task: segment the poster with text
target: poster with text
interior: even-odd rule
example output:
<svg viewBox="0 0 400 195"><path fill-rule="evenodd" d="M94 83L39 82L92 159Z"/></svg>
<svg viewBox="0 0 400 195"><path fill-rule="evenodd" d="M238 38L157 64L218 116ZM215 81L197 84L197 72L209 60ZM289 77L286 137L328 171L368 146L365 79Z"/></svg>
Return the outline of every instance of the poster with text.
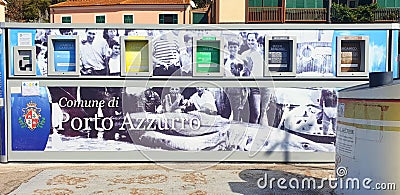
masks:
<svg viewBox="0 0 400 195"><path fill-rule="evenodd" d="M237 87L217 88L193 87L186 88L174 87L154 87L148 88L130 87L48 87L47 91L41 88L40 96L33 98L13 95L12 106L12 134L13 150L76 151L144 151L161 150L170 151L174 150L187 151L251 151L255 144L260 151L319 152L333 152L336 132L336 121L337 91L332 89L270 88L258 88L254 87L244 88ZM267 138L260 136L262 132L270 132Z"/></svg>

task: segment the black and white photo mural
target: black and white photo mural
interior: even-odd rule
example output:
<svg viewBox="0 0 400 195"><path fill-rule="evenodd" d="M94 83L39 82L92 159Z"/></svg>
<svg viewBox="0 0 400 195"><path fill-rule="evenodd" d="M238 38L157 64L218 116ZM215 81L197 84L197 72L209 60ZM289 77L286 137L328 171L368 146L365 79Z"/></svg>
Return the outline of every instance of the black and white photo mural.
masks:
<svg viewBox="0 0 400 195"><path fill-rule="evenodd" d="M120 56L121 52L125 52L124 48L120 48L121 36L148 37L151 41L151 50L148 57L152 59L151 65L153 76L192 76L194 59L193 48L195 39L219 37L223 39L224 44L223 48L218 48L224 59L224 77L252 77L259 78L263 77L265 54L265 37L270 36L289 36L296 37L297 41L296 49L297 57L297 70L296 74L300 76L333 76L334 70L332 59L332 40L334 31L330 30L309 30L305 31L275 30L267 31L263 30L255 31L191 30L180 29L176 30L146 30L124 29L36 29L35 42L37 54L37 61L41 76L47 74L47 36L52 35L79 35L80 61L80 69L81 75L114 76L119 76L121 64Z"/></svg>
<svg viewBox="0 0 400 195"><path fill-rule="evenodd" d="M174 150L196 151L205 150L230 151L250 151L252 144L261 145L260 151L276 151L333 152L335 139L337 95L335 89L268 88L229 87L225 88L189 87L170 87L108 87L104 88L94 87L49 87L52 105L52 130L45 150L64 150L68 151L83 150ZM262 131L269 132L269 136L266 140L258 135ZM293 92L300 95L292 96Z"/></svg>

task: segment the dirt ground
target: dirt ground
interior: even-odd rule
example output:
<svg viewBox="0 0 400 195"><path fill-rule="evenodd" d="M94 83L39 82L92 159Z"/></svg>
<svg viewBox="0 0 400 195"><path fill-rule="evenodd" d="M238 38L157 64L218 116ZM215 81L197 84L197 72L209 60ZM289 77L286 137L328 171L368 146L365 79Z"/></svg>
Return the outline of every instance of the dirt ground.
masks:
<svg viewBox="0 0 400 195"><path fill-rule="evenodd" d="M275 171L279 174L290 175L296 175L296 177L302 177L325 178L334 175L334 163L310 164L288 164L260 163L221 163L217 164L213 163L137 163L112 163L106 162L108 163L8 163L0 164L0 174L2 178L0 181L0 194L8 194L18 188L21 184L25 183L38 174L45 170L114 170L160 170L179 171L192 170L196 171L201 170L244 170L237 172L242 172L245 170L262 170Z"/></svg>

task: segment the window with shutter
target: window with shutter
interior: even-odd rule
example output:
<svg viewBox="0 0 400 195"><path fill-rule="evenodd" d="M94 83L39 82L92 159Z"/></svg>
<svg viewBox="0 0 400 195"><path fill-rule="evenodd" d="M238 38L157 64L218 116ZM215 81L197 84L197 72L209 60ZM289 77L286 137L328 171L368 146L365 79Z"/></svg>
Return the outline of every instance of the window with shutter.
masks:
<svg viewBox="0 0 400 195"><path fill-rule="evenodd" d="M106 21L105 22L105 18L106 20L105 15L99 15L97 16L96 17L96 23L105 23Z"/></svg>
<svg viewBox="0 0 400 195"><path fill-rule="evenodd" d="M134 18L133 15L124 15L124 23L128 23L133 24L134 23L133 18Z"/></svg>
<svg viewBox="0 0 400 195"><path fill-rule="evenodd" d="M62 21L60 22L65 23L71 23L71 16L62 16L62 20L61 18Z"/></svg>
<svg viewBox="0 0 400 195"><path fill-rule="evenodd" d="M159 17L159 24L178 24L178 15L176 14L160 14Z"/></svg>

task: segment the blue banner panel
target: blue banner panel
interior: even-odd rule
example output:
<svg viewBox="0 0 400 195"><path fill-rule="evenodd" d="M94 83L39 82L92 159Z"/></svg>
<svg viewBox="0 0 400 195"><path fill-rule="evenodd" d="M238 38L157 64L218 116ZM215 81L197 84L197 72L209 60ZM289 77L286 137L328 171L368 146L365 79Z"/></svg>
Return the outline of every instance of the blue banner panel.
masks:
<svg viewBox="0 0 400 195"><path fill-rule="evenodd" d="M50 105L46 90L45 88L41 88L40 96L28 96L24 97L19 94L12 94L11 113L11 120L12 128L11 132L12 146L12 150L25 150L44 151L48 138L50 131L51 116L50 115Z"/></svg>

